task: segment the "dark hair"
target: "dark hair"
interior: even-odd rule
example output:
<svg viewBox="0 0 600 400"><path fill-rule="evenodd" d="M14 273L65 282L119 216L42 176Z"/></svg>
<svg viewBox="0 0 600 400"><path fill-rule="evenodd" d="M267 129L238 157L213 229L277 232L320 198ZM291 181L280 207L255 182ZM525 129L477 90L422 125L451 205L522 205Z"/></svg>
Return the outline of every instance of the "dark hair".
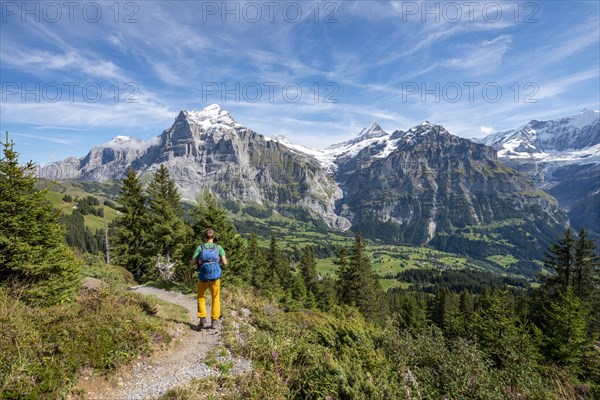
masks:
<svg viewBox="0 0 600 400"><path fill-rule="evenodd" d="M215 235L215 233L213 229L211 228L209 228L205 230L204 235L206 239L214 239Z"/></svg>

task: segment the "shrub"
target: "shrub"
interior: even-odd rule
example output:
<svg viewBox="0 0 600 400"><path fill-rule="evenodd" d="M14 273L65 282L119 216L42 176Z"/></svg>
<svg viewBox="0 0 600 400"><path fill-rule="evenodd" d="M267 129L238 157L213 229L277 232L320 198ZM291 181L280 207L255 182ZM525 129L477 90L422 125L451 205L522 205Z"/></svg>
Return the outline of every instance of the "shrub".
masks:
<svg viewBox="0 0 600 400"><path fill-rule="evenodd" d="M103 372L109 372L140 354L149 352L151 341L168 341L169 337L156 318L151 317L156 308L148 301L132 293L115 291L106 287L98 291L81 291L78 301L45 308L37 308L10 297L5 289L0 289L0 383L0 398L49 398L64 397L77 378L78 371L86 365Z"/></svg>

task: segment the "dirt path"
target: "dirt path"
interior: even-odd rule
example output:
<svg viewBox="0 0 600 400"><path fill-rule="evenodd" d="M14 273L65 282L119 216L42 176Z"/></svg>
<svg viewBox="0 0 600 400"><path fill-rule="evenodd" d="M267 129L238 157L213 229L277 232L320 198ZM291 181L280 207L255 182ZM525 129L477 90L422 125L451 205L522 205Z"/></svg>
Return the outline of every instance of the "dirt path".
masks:
<svg viewBox="0 0 600 400"><path fill-rule="evenodd" d="M192 379L218 374L218 372L206 365L204 361L210 350L221 343L220 339L221 335L220 330L204 330L199 332L192 329L191 326L178 328L174 338L180 343L165 351L158 351L149 358L141 358L119 372L108 380L101 377L84 377L80 386L86 393L86 399L123 400L153 399L165 393L168 389L184 385ZM147 295L153 295L163 300L182 306L189 311L190 321L197 322L196 311L196 301L194 297L150 287L140 286L131 289L139 293Z"/></svg>

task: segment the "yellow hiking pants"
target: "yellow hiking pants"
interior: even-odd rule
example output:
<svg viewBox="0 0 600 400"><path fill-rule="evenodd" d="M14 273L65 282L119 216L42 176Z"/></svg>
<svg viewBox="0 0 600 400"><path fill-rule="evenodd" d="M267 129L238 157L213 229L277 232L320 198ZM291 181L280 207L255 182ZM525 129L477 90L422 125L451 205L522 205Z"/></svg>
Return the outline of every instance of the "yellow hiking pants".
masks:
<svg viewBox="0 0 600 400"><path fill-rule="evenodd" d="M198 292L197 297L197 301L198 309L197 314L198 318L204 318L207 316L206 307L206 299L205 294L207 289L210 289L212 301L211 314L211 319L215 320L220 318L220 278L215 281L210 281L206 282L200 281L197 282L197 288Z"/></svg>

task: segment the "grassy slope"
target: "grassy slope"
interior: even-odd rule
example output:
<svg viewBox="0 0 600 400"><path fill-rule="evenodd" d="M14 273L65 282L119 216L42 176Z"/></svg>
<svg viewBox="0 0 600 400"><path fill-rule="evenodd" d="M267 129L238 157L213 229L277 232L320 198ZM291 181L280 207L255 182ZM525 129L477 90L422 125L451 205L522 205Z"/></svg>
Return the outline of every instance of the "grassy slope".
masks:
<svg viewBox="0 0 600 400"><path fill-rule="evenodd" d="M82 276L99 279L103 282L98 289L87 289L82 286L76 301L45 308L32 307L13 297L9 297L4 289L0 289L0 346L0 399L15 399L64 398L76 383L83 369L99 374L109 374L121 366L130 363L142 354L150 354L155 348L163 348L172 342L171 334L189 321L188 311L182 307L151 297L144 297L125 289L134 282L131 274L122 268L105 264L100 257L86 255L83 260ZM73 398L83 398L83 394L75 389Z"/></svg>
<svg viewBox="0 0 600 400"><path fill-rule="evenodd" d="M87 191L79 182L57 182L51 185L46 181L41 181L37 188L44 188L50 185L50 189L47 194L48 200L58 209L63 213L67 214L71 214L76 206L76 201L70 202L63 201L64 195L69 195L74 198L78 197L82 198L91 195L97 197L102 204L106 200L113 200L113 196L107 195L100 195L96 192ZM93 232L104 229L104 222L102 217L91 215L85 215L84 220L87 227ZM107 224L113 221L119 215L118 211L108 206L104 206L104 210ZM98 187L101 191L102 187L99 183Z"/></svg>

